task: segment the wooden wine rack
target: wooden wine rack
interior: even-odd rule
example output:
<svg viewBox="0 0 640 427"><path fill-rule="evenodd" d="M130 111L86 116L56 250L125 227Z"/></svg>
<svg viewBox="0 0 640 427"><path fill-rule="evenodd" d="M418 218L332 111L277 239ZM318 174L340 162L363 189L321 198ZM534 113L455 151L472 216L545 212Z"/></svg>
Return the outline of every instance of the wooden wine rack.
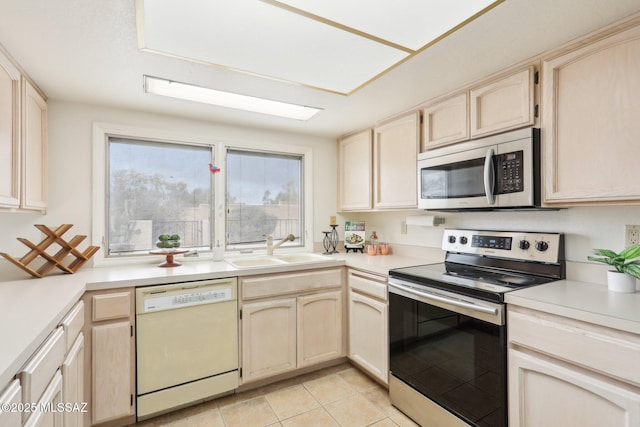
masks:
<svg viewBox="0 0 640 427"><path fill-rule="evenodd" d="M4 253L0 253L3 257L20 268L33 276L40 278L45 276L56 267L64 272L73 274L81 268L100 248L99 246L90 246L82 252L75 248L87 237L83 235L77 235L68 241L62 238L62 235L74 225L70 224L63 224L59 227L53 230L42 224L37 224L34 226L48 236L37 245L24 238L16 238L21 242L31 249L26 255L19 259L14 258L8 254ZM36 269L28 266L39 257L43 258L46 262ZM57 244L60 248L55 254L51 255L45 251L53 244ZM67 266L63 263L70 254L74 259Z"/></svg>

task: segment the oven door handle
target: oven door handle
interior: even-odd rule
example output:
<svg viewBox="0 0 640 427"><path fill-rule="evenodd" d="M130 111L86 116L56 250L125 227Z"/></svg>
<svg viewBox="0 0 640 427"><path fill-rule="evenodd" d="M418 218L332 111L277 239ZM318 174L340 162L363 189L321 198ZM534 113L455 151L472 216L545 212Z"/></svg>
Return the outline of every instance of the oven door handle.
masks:
<svg viewBox="0 0 640 427"><path fill-rule="evenodd" d="M494 188L494 181L495 173L493 161L494 152L493 148L489 148L486 153L484 167L484 187L487 200L489 205L494 205L495 201L495 197L493 192Z"/></svg>
<svg viewBox="0 0 640 427"><path fill-rule="evenodd" d="M464 308L484 313L496 316L498 313L497 309L488 307L480 306L476 304L439 295L432 293L414 289L395 282L389 282L389 292L394 287L400 290L424 299L435 301L452 305L458 307Z"/></svg>

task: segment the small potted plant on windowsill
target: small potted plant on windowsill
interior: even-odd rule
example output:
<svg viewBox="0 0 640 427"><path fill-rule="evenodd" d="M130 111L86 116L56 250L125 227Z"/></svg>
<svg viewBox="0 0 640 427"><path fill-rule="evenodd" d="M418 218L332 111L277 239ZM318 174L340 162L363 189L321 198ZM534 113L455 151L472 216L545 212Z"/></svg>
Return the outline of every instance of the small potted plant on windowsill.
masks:
<svg viewBox="0 0 640 427"><path fill-rule="evenodd" d="M615 292L632 293L636 292L636 279L640 278L640 260L635 259L640 257L640 245L634 245L625 249L619 253L606 249L594 249L593 251L596 256L588 256L588 260L607 264L615 267L615 270L609 270L607 273L608 289Z"/></svg>

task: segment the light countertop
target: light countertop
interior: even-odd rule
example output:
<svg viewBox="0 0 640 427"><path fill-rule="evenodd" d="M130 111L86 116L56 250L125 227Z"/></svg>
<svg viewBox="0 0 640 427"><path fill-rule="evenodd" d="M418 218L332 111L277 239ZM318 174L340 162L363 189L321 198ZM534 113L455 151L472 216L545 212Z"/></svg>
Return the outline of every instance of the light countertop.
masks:
<svg viewBox="0 0 640 427"><path fill-rule="evenodd" d="M508 293L505 298L507 304L512 304L608 327L633 333L640 334L640 291L633 294L612 292L608 290L606 285L594 284L568 280L563 280Z"/></svg>
<svg viewBox="0 0 640 427"><path fill-rule="evenodd" d="M177 268L158 268L156 261L140 264L114 267L86 268L73 275L57 274L40 279L26 278L8 281L0 281L0 332L2 341L0 347L0 391L22 367L59 323L64 316L86 291L124 287L135 287L228 277L233 277L342 266L384 276L393 268L441 262L443 258L435 252L426 256L404 256L400 255L370 256L358 253L341 253L333 255L320 262L237 269L225 262L215 262L204 259L181 259L182 266ZM506 296L506 302L634 333L640 334L640 294L619 294L608 292L606 286L566 280L512 292Z"/></svg>
<svg viewBox="0 0 640 427"><path fill-rule="evenodd" d="M229 277L285 272L346 265L350 267L368 271L375 274L386 275L389 268L437 262L441 259L431 260L394 255L380 256L370 256L352 253L348 254L338 253L321 262L238 269L223 261L217 262L204 259L180 259L182 266L174 268L158 268L158 259L142 264L113 267L85 268L74 274L53 274L42 279L28 278L0 282L0 392L55 328L65 315L86 291L124 287L134 287Z"/></svg>

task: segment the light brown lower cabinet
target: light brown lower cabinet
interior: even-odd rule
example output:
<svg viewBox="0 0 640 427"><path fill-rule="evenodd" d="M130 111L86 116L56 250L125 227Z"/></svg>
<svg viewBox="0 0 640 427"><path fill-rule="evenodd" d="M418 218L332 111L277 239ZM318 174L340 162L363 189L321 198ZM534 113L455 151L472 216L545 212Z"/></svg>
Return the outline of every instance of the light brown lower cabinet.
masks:
<svg viewBox="0 0 640 427"><path fill-rule="evenodd" d="M348 274L349 338L349 344L348 357L358 365L383 383L388 385L389 356L388 341L388 308L386 278L365 273L355 270L349 270Z"/></svg>
<svg viewBox="0 0 640 427"><path fill-rule="evenodd" d="M299 368L338 358L344 355L343 348L343 304L342 289L337 291L327 292L303 296L297 299L297 364Z"/></svg>
<svg viewBox="0 0 640 427"><path fill-rule="evenodd" d="M243 382L264 378L292 370L296 368L296 298L287 298L272 301L252 303L243 305L242 312L242 348Z"/></svg>
<svg viewBox="0 0 640 427"><path fill-rule="evenodd" d="M41 398L37 403L38 408L27 420L23 427L63 427L63 412L58 409L63 402L62 377L61 372L58 370L44 392ZM43 409L48 407L48 410Z"/></svg>
<svg viewBox="0 0 640 427"><path fill-rule="evenodd" d="M81 410L83 409L84 397L84 336L81 332L69 351L61 368L63 379L62 387L63 389L64 402L73 405L72 410L65 411L63 415L65 427L83 427L83 414Z"/></svg>
<svg viewBox="0 0 640 427"><path fill-rule="evenodd" d="M16 405L22 404L22 389L19 380L15 379L4 390L0 392L0 405ZM22 417L20 412L16 411L0 411L0 426L7 427L22 427Z"/></svg>
<svg viewBox="0 0 640 427"><path fill-rule="evenodd" d="M84 421L86 426L110 422L109 426L118 425L128 425L135 422L135 347L134 329L135 316L134 307L134 288L123 288L114 290L86 292L83 298L86 308L85 335L85 369L90 371L85 374L85 397L88 402L88 410Z"/></svg>
<svg viewBox="0 0 640 427"><path fill-rule="evenodd" d="M341 267L300 273L253 276L240 279L241 304L242 362L242 382L247 383L345 356L344 333L344 311Z"/></svg>
<svg viewBox="0 0 640 427"><path fill-rule="evenodd" d="M640 370L637 365L640 355L640 336L579 321L515 306L509 305L508 317L509 333L508 365L509 413L509 425L513 427L539 427L556 426L597 427L606 426L629 427L640 425Z"/></svg>

